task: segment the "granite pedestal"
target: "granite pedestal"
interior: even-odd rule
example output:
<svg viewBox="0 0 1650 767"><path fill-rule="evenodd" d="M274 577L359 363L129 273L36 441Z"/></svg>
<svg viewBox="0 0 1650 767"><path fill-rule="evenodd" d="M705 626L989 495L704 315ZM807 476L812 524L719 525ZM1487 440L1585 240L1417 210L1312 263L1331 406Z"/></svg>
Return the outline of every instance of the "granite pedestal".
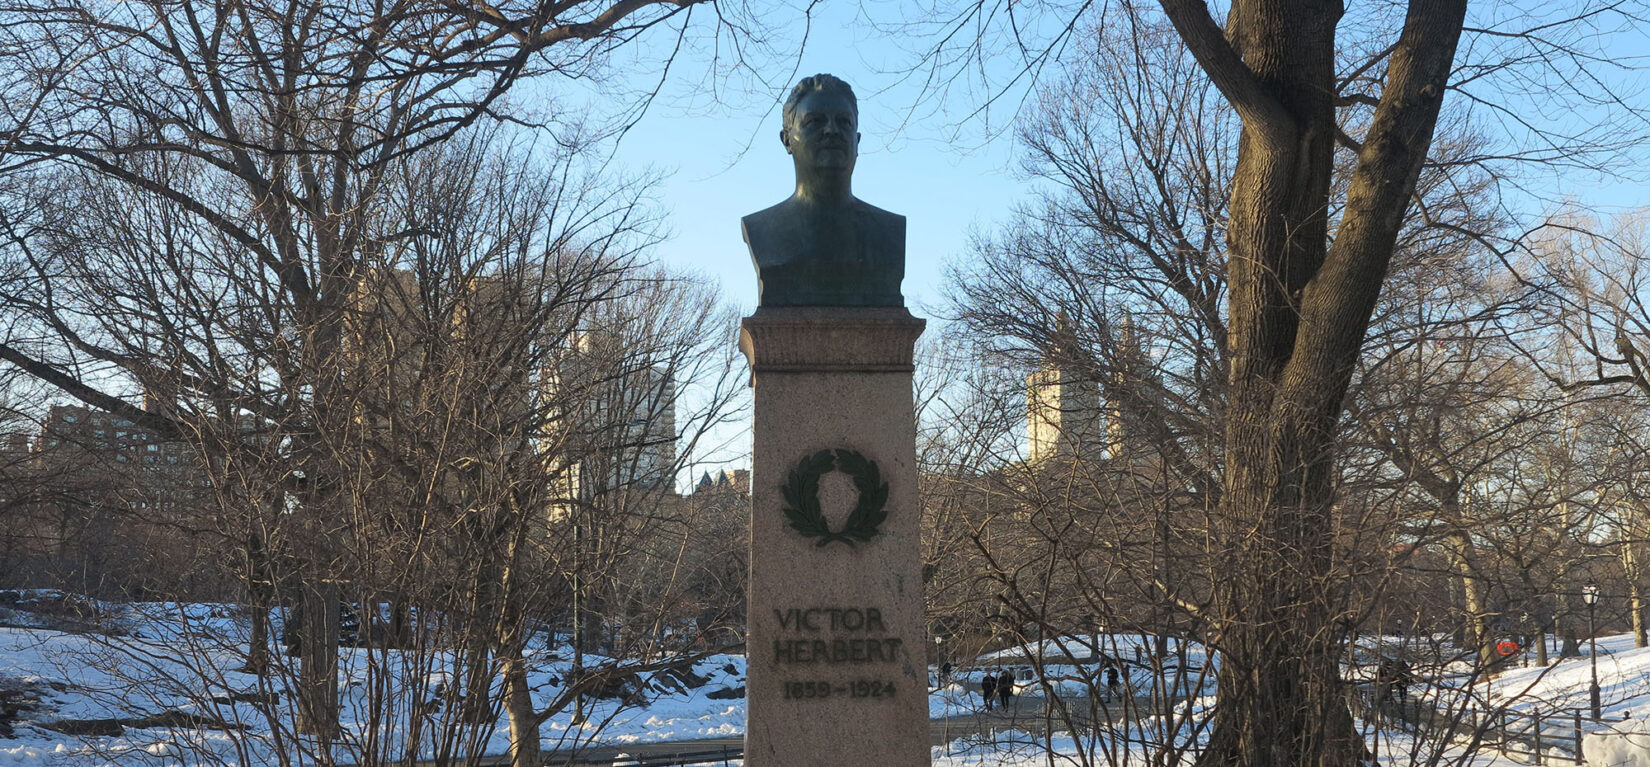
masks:
<svg viewBox="0 0 1650 767"><path fill-rule="evenodd" d="M764 307L743 321L740 345L751 365L754 402L746 749L746 767L916 767L930 764L924 612L912 380L914 344L926 324L902 307ZM852 523L853 508L874 506L878 482L886 484L885 515L867 537L868 512ZM825 526L801 524L797 501L814 496ZM818 492L799 493L813 476Z"/></svg>

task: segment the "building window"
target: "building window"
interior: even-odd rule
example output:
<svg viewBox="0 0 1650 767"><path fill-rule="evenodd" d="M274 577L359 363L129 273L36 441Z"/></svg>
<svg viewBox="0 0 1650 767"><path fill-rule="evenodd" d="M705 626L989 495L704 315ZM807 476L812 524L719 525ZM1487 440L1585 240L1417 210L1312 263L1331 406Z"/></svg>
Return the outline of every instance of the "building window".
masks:
<svg viewBox="0 0 1650 767"><path fill-rule="evenodd" d="M150 444L146 446L149 452L158 452L159 446L154 444Z"/></svg>
<svg viewBox="0 0 1650 767"><path fill-rule="evenodd" d="M77 423L77 416L71 415L64 416L64 421L67 423Z"/></svg>

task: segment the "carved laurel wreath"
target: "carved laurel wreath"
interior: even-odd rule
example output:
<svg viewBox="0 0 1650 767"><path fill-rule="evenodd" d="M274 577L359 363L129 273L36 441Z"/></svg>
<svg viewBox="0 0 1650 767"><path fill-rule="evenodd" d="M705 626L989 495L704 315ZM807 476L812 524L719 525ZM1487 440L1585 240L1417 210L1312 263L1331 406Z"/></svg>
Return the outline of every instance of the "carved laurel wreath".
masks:
<svg viewBox="0 0 1650 767"><path fill-rule="evenodd" d="M847 543L851 547L858 542L867 542L880 533L878 527L887 517L886 504L888 488L874 462L855 451L843 449L825 449L806 457L791 471L782 489L786 504L784 511L791 527L804 536L819 538L816 547L823 547L835 541ZM820 508L818 494L820 478L833 469L842 471L851 478L858 493L858 502L840 531L832 531Z"/></svg>

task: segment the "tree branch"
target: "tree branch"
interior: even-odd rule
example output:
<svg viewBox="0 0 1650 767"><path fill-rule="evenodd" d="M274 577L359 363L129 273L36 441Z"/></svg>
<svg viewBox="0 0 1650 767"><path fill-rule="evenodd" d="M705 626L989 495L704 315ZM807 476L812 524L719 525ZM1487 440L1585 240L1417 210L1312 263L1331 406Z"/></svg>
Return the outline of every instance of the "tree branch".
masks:
<svg viewBox="0 0 1650 767"><path fill-rule="evenodd" d="M1219 27L1210 16L1206 3L1201 0L1160 0L1161 5L1187 47L1222 94L1239 114L1246 125L1259 130L1293 130L1294 122L1285 108L1260 82L1232 47Z"/></svg>

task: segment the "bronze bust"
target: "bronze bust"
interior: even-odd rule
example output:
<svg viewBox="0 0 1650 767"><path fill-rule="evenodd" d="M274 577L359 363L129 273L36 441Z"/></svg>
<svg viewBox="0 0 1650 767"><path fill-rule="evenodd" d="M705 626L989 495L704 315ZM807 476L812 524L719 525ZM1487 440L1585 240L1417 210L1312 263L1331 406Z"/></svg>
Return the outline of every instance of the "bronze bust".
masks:
<svg viewBox="0 0 1650 767"><path fill-rule="evenodd" d="M833 76L824 73L803 79L795 87L784 105L781 142L794 159L796 192L784 202L742 218L742 229L758 273L760 306L904 306L900 288L904 269L905 217L869 205L851 195L851 177L857 155L857 102L849 84Z"/></svg>

